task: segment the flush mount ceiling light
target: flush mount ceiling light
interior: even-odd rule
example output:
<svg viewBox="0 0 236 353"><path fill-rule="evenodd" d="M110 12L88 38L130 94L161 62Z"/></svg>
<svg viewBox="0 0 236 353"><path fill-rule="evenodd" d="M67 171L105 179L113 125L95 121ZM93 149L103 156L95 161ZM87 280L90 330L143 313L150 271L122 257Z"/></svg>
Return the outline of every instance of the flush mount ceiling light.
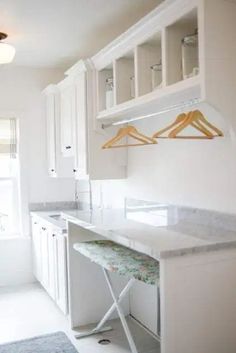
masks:
<svg viewBox="0 0 236 353"><path fill-rule="evenodd" d="M15 55L15 48L12 46L8 44L1 42L3 40L7 38L7 34L0 32L0 64L11 63Z"/></svg>

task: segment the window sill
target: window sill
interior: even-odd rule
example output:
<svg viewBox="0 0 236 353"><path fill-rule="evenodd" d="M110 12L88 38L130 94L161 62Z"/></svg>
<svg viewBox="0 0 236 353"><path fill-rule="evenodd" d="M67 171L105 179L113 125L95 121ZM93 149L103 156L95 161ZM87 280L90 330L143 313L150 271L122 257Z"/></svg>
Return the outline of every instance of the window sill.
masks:
<svg viewBox="0 0 236 353"><path fill-rule="evenodd" d="M8 234L0 235L0 243L1 241L14 240L27 240L32 238L29 236L23 236L23 235L19 233L20 234Z"/></svg>

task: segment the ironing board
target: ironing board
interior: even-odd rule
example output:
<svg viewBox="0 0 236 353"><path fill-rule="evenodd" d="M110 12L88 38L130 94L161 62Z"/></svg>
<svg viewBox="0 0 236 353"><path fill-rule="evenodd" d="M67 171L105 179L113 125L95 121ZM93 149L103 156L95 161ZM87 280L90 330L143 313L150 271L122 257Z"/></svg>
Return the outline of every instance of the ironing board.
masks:
<svg viewBox="0 0 236 353"><path fill-rule="evenodd" d="M120 318L130 346L132 353L137 353L137 350L122 309L120 303L124 297L128 292L136 280L139 280L151 285L159 285L159 262L149 256L126 247L109 240L95 240L97 241L92 241L77 243L74 245L74 249L91 260L93 262L101 266L114 302L102 319L93 330L76 335L76 338L80 338L101 332L107 331L111 329L111 327L103 327L105 323L116 308ZM129 280L127 284L118 297L115 295L109 275L109 272L115 272L122 276L126 276Z"/></svg>

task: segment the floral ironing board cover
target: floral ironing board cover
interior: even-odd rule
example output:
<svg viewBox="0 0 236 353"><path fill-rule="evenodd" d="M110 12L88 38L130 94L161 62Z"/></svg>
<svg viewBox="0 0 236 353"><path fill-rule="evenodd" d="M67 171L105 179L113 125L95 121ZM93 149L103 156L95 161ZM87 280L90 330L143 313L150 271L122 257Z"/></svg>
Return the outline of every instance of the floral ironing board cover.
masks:
<svg viewBox="0 0 236 353"><path fill-rule="evenodd" d="M97 241L92 241L77 243L74 245L74 249L81 253L83 255L87 257L93 262L112 272L116 272L120 275L122 275L136 279L152 285L157 285L159 282L159 262L151 257L121 245L109 240L95 240Z"/></svg>

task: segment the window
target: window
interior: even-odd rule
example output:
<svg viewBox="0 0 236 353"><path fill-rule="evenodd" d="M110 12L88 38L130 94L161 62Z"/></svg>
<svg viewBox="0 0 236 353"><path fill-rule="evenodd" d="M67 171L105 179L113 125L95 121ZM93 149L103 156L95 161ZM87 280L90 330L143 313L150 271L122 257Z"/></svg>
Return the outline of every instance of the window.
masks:
<svg viewBox="0 0 236 353"><path fill-rule="evenodd" d="M6 119L0 118L0 237L5 236L14 235L19 232L19 192L18 183L19 167L17 151L16 130L16 119Z"/></svg>

